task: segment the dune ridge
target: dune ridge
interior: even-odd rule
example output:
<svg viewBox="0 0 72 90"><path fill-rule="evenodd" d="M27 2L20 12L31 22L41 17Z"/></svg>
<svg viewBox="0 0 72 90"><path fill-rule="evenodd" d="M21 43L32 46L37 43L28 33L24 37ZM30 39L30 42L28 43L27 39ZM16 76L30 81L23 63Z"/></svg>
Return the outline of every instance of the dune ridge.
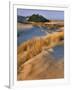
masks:
<svg viewBox="0 0 72 90"><path fill-rule="evenodd" d="M47 79L58 78L63 78L64 76L64 61L62 57L60 60L56 61L55 62L54 58L49 54L53 52L52 48L59 45L63 45L64 43L64 32L63 30L59 32L55 32L51 34L45 35L47 36L43 36L36 38L38 37L32 38L33 39L27 41L23 43L17 47L17 80L28 80L41 79L45 79L49 78Z"/></svg>

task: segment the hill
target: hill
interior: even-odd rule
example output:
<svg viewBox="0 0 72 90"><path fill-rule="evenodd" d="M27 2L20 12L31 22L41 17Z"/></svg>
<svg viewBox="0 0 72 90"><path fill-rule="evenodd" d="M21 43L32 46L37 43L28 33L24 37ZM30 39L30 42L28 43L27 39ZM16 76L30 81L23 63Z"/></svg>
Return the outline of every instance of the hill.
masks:
<svg viewBox="0 0 72 90"><path fill-rule="evenodd" d="M44 17L38 14L33 14L33 15L29 17L28 21L39 22L48 22L50 20L48 20Z"/></svg>
<svg viewBox="0 0 72 90"><path fill-rule="evenodd" d="M17 22L21 23L34 22L48 22L49 20L42 16L38 14L33 14L33 15L25 17L26 16L17 16Z"/></svg>

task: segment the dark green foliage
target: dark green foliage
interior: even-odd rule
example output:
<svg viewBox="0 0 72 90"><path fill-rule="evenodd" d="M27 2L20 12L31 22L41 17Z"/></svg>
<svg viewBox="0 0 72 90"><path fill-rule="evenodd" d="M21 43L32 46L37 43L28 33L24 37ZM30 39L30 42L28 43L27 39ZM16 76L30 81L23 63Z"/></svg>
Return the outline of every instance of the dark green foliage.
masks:
<svg viewBox="0 0 72 90"><path fill-rule="evenodd" d="M50 21L48 20L42 16L38 14L33 14L33 15L29 17L28 21L39 22L43 22Z"/></svg>
<svg viewBox="0 0 72 90"><path fill-rule="evenodd" d="M49 20L42 16L38 14L34 14L31 16L26 16L28 17L21 16L17 16L17 22L22 23L28 23L28 21L37 22L48 22Z"/></svg>

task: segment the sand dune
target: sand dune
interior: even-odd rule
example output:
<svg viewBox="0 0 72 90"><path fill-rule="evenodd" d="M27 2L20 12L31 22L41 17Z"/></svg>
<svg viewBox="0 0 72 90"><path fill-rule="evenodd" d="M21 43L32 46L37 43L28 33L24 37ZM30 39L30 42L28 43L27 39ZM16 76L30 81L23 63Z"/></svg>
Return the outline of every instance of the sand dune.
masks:
<svg viewBox="0 0 72 90"><path fill-rule="evenodd" d="M57 61L50 55L49 51L45 50L47 51L43 51L38 55L34 57L25 63L21 65L20 70L18 74L18 75L17 79L20 80L28 80L43 79L48 79L63 78L64 76L64 64L63 57L61 60L57 60Z"/></svg>
<svg viewBox="0 0 72 90"><path fill-rule="evenodd" d="M44 37L39 38L35 38L26 42L23 43L19 46L18 47L17 57L18 57L17 65L18 63L17 68L17 80L28 80L43 79L48 79L63 78L64 76L64 59L62 58L59 59L61 60L55 60L55 59L50 53L54 52L53 51L52 48L57 45L63 44L64 40L63 42L64 36L64 31L60 31L62 32L56 32L52 34L48 35Z"/></svg>

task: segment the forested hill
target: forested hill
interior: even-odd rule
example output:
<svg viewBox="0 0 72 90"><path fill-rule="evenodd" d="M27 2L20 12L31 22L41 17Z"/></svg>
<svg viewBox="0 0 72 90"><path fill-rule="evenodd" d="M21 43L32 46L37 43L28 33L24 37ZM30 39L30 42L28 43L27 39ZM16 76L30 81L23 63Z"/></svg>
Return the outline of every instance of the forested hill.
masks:
<svg viewBox="0 0 72 90"><path fill-rule="evenodd" d="M26 22L31 22L29 21L34 22L46 22L50 21L41 15L37 14L33 14L33 15L25 17L23 16L17 16L17 22L23 23Z"/></svg>
<svg viewBox="0 0 72 90"><path fill-rule="evenodd" d="M50 20L48 20L44 17L38 14L33 14L33 15L29 17L28 21L39 22L46 22Z"/></svg>

